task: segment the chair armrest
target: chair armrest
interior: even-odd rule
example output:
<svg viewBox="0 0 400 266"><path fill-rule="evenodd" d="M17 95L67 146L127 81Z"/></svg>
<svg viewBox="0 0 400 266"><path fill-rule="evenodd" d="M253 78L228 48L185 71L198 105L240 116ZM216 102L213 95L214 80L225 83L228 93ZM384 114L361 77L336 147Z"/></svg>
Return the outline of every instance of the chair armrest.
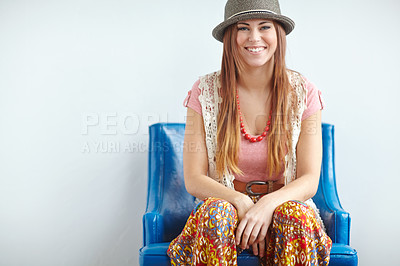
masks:
<svg viewBox="0 0 400 266"><path fill-rule="evenodd" d="M329 204L319 204L316 202L317 207L319 208L320 214L326 228L328 234L331 238L334 243L339 243L349 245L350 231L350 227L351 219L349 213L341 208L337 208L337 206L329 206Z"/></svg>
<svg viewBox="0 0 400 266"><path fill-rule="evenodd" d="M350 214L343 209L340 202L337 192L335 179L331 179L329 183L327 178L321 178L317 194L315 195L313 199L317 206L320 212L321 217L324 222L328 234L334 243L339 243L349 245L350 233L350 225L351 221Z"/></svg>
<svg viewBox="0 0 400 266"><path fill-rule="evenodd" d="M154 212L148 212L143 215L143 230L144 242L144 246L146 246L150 244L162 242L162 236L164 232L163 217L160 213L156 212L152 211Z"/></svg>
<svg viewBox="0 0 400 266"><path fill-rule="evenodd" d="M323 220L328 234L334 243L339 243L349 245L350 229L350 223L351 221L349 213L344 210L341 206L337 191L335 171L335 156L334 133L334 126L326 123L322 123L323 154L321 168L321 174L317 193L313 198L313 199L320 211L321 217Z"/></svg>

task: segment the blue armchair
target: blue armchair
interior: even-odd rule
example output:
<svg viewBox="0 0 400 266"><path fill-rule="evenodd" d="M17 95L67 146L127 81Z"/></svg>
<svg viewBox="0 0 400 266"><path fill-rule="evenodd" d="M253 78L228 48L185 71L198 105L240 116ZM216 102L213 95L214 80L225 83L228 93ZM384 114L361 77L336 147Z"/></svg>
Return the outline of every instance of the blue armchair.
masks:
<svg viewBox="0 0 400 266"><path fill-rule="evenodd" d="M139 251L139 259L140 265L151 266L170 265L170 260L166 253L169 244L182 230L194 206L194 197L187 193L184 183L182 158L183 142L185 125L176 123L159 123L151 126L150 130L148 191L146 212L143 217L143 246ZM323 143L323 155L320 180L317 194L312 198L320 210L321 216L324 221L327 231L333 242L330 265L357 265L358 261L357 252L349 246L350 232L350 215L341 207L336 188L334 161L334 126L323 123L322 127ZM238 257L238 265L259 265L258 258L249 253L243 252Z"/></svg>

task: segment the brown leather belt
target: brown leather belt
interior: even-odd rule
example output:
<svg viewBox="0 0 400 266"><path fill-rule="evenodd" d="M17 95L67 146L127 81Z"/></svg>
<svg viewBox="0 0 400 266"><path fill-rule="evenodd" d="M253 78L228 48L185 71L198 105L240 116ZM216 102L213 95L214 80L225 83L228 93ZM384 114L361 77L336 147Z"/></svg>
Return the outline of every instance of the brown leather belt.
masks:
<svg viewBox="0 0 400 266"><path fill-rule="evenodd" d="M283 187L285 185L281 184L277 184L276 181L252 181L247 183L241 182L237 180L234 180L234 184L235 190L240 192L245 193L251 196L259 196L267 194L277 190Z"/></svg>

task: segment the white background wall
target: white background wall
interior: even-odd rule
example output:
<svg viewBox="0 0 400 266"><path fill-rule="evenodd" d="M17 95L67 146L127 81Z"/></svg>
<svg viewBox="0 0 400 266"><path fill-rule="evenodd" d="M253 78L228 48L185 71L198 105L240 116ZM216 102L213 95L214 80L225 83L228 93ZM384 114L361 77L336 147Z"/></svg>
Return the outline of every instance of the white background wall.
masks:
<svg viewBox="0 0 400 266"><path fill-rule="evenodd" d="M124 0L14 1L0 0L0 266L138 265L138 250L142 243L141 219L145 206L147 171L147 126L158 121L183 122L186 116L182 101L198 76L220 69L221 45L211 37L211 29L222 20L225 0L128 1ZM400 146L398 121L400 41L400 2L396 0L341 0L331 1L309 0L298 1L280 0L283 13L293 18L297 25L295 30L288 38L288 66L304 74L320 88L326 101L322 120L336 125L336 164L338 188L343 207L352 215L351 244L358 250L360 265L396 265L398 249L397 239L400 235L397 207L399 184L398 163Z"/></svg>

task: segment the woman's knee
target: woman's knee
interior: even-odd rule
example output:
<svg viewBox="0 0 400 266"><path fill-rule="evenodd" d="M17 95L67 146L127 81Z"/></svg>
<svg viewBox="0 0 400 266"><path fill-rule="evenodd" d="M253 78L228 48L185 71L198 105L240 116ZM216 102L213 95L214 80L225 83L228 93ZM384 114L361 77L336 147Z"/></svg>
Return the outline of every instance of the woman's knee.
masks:
<svg viewBox="0 0 400 266"><path fill-rule="evenodd" d="M217 198L209 198L205 199L203 204L202 206L203 210L212 215L216 215L224 217L229 216L236 216L236 209L232 204L225 200Z"/></svg>
<svg viewBox="0 0 400 266"><path fill-rule="evenodd" d="M202 216L202 220L207 222L203 225L212 228L218 227L221 229L226 228L222 230L228 230L230 231L235 229L237 225L238 221L236 208L232 204L225 200L216 198L206 198L203 204L198 211L200 211L200 215Z"/></svg>
<svg viewBox="0 0 400 266"><path fill-rule="evenodd" d="M277 207L275 210L274 215L274 219L281 217L283 217L287 219L293 218L297 218L301 217L309 211L309 206L306 204L300 201L295 200L291 200L286 202L285 202Z"/></svg>

